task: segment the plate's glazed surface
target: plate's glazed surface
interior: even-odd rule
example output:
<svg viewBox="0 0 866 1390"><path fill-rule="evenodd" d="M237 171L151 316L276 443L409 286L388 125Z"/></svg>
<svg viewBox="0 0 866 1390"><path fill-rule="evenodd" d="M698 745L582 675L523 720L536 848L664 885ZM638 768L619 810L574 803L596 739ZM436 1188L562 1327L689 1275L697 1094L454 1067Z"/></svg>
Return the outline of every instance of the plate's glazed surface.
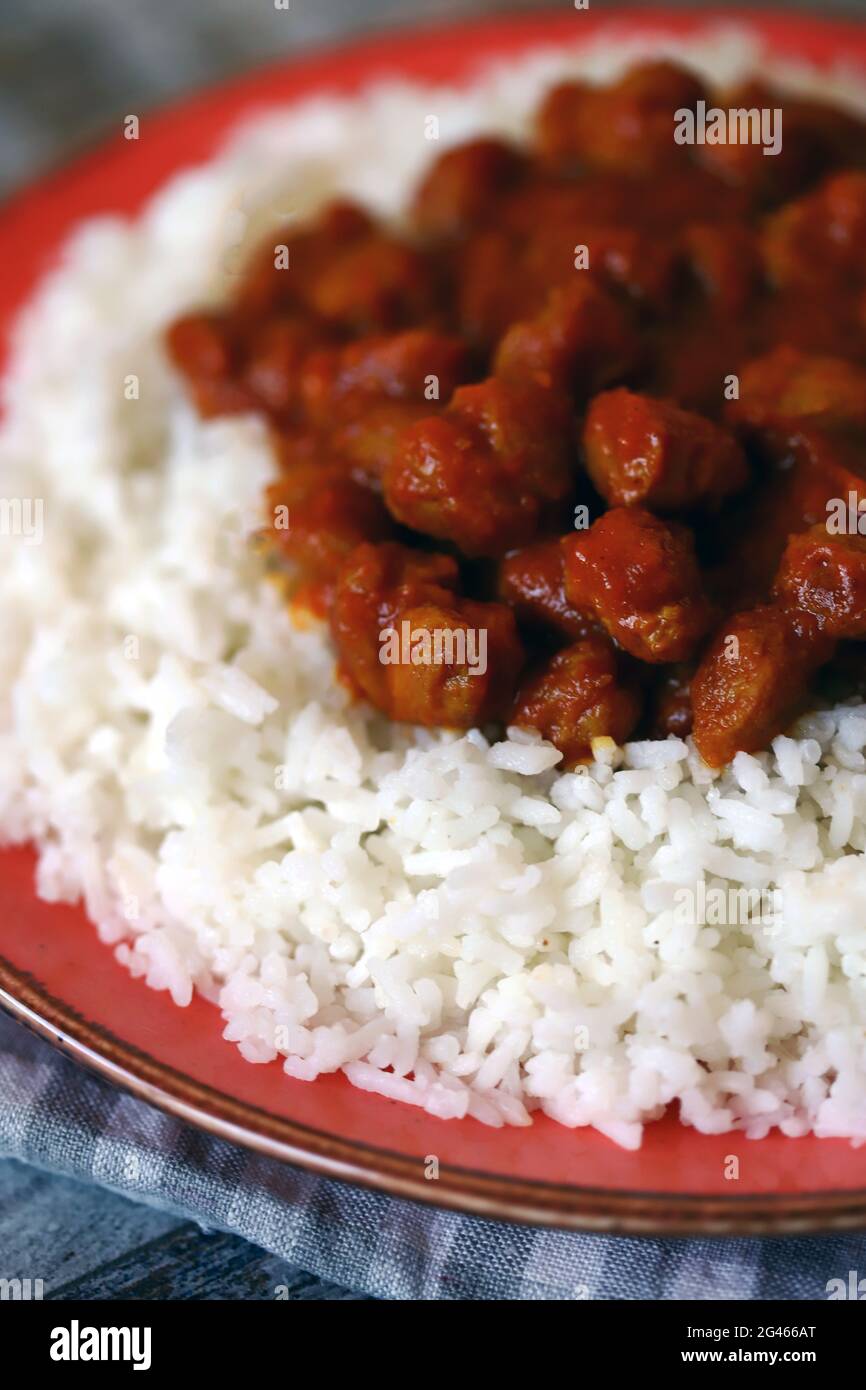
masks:
<svg viewBox="0 0 866 1390"><path fill-rule="evenodd" d="M0 853L0 1004L83 1062L146 1099L214 1133L302 1165L407 1196L504 1218L589 1229L672 1233L793 1232L866 1227L866 1152L841 1141L772 1137L752 1143L741 1135L703 1136L680 1125L674 1114L649 1129L641 1151L628 1154L592 1131L568 1131L542 1117L529 1129L491 1130L473 1121L441 1122L417 1110L354 1089L339 1075L309 1085L286 1078L277 1064L252 1067L221 1036L218 1012L200 999L184 1011L126 975L79 909L46 905L33 894L33 855L23 849ZM389 38L275 69L195 98L181 107L147 119L147 138L133 144L120 138L15 198L0 214L0 327L4 330L71 227L83 217L106 211L134 212L170 174L211 154L233 122L266 106L325 91L345 93L386 74L436 81L461 81L490 58L607 32L663 31L685 36L707 26L707 16L618 15L614 21L577 11ZM866 34L857 26L775 16L749 22L781 56L828 66L840 59L866 68Z"/></svg>

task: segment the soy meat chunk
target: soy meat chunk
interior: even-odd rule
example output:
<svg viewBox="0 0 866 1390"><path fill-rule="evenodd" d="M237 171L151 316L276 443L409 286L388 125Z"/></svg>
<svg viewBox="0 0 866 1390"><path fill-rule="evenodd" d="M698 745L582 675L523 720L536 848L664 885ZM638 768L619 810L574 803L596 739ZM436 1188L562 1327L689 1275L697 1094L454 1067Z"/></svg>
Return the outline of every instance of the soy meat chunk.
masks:
<svg viewBox="0 0 866 1390"><path fill-rule="evenodd" d="M590 405L582 434L587 469L596 488L612 506L641 505L665 513L697 508L716 509L724 498L743 488L748 480L748 468L742 451L729 432L702 416L669 403L620 388L597 395Z"/></svg>
<svg viewBox="0 0 866 1390"><path fill-rule="evenodd" d="M791 420L757 432L750 441L763 476L757 492L736 503L725 518L726 556L714 575L716 589L726 608L739 608L766 600L789 537L827 520L838 501L866 506L866 482L863 477L862 447L853 435Z"/></svg>
<svg viewBox="0 0 866 1390"><path fill-rule="evenodd" d="M761 284L763 267L755 235L751 227L736 223L721 225L706 223L691 223L682 234L682 244L687 263L715 312L731 317L743 314L753 303Z"/></svg>
<svg viewBox="0 0 866 1390"><path fill-rule="evenodd" d="M754 752L767 748L774 737L783 732L800 707L813 674L831 657L834 644L811 615L776 605L766 605L728 617L700 662L692 683L693 735L701 756L711 767L723 767L739 751Z"/></svg>
<svg viewBox="0 0 866 1390"><path fill-rule="evenodd" d="M685 159L684 147L674 141L675 112L682 108L694 108L705 92L700 82L691 74L666 61L650 61L633 67L614 85L597 88L568 83L553 89L541 106L536 119L537 145L541 159L557 168L593 167L639 175L674 166Z"/></svg>
<svg viewBox="0 0 866 1390"><path fill-rule="evenodd" d="M742 354L739 360L740 364L750 356L780 344L812 356L831 356L862 365L866 360L866 323L858 321L858 287L853 281L847 289L823 287L817 277L813 286L772 292L759 304L759 316L754 322L754 345L751 352Z"/></svg>
<svg viewBox="0 0 866 1390"><path fill-rule="evenodd" d="M774 590L777 601L812 614L831 638L852 639L866 637L866 538L858 534L829 534L826 524L818 524L805 533L790 537L782 560Z"/></svg>
<svg viewBox="0 0 866 1390"><path fill-rule="evenodd" d="M272 318L264 321L251 338L240 378L242 384L271 415L278 418L289 415L299 403L301 373L303 364L310 352L319 347L323 336L304 320Z"/></svg>
<svg viewBox="0 0 866 1390"><path fill-rule="evenodd" d="M510 723L537 730L563 753L565 769L591 757L593 738L610 737L618 744L623 743L634 729L640 714L640 697L620 678L615 648L606 636L596 633L565 648L556 654L521 686L509 719Z"/></svg>
<svg viewBox="0 0 866 1390"><path fill-rule="evenodd" d="M323 344L323 330L299 316L273 317L258 322L227 314L201 312L188 314L175 321L168 330L166 342L171 359L186 377L199 412L206 417L262 409L277 420L289 417L298 405L301 365L309 353Z"/></svg>
<svg viewBox="0 0 866 1390"><path fill-rule="evenodd" d="M396 625L402 613L408 609L427 605L450 606L455 602L459 576L457 562L450 556L411 549L394 541L381 544L360 544L347 556L337 572L335 590L330 611L331 631L339 654L341 670L359 694L387 713L389 702L386 664L381 660L383 631Z"/></svg>
<svg viewBox="0 0 866 1390"><path fill-rule="evenodd" d="M483 230L469 238L461 248L455 264L457 311L461 330L472 343L485 349L492 348L513 322L530 317L541 310L546 292L534 282L522 260L522 243L514 234L497 227Z"/></svg>
<svg viewBox="0 0 866 1390"><path fill-rule="evenodd" d="M318 430L307 427L284 427L273 439L282 469L288 473L297 465L326 465L329 470L340 471L367 489L381 496L381 477L384 467L395 450L404 430L429 412L429 405L386 399L372 401L364 410L335 422L332 430Z"/></svg>
<svg viewBox="0 0 866 1390"><path fill-rule="evenodd" d="M535 175L520 187L504 196L497 211L496 225L524 242L546 227L554 227L570 236L572 247L577 239L574 232L590 225L611 225L627 227L635 220L636 205L642 202L643 186L628 176L588 170L578 180L537 170ZM567 259L573 266L573 255Z"/></svg>
<svg viewBox="0 0 866 1390"><path fill-rule="evenodd" d="M800 96L795 103L797 121L810 126L817 134L823 146L823 160L828 170L850 170L866 168L866 123L862 115L842 106Z"/></svg>
<svg viewBox="0 0 866 1390"><path fill-rule="evenodd" d="M306 416L317 426L329 427L338 417L354 414L380 399L422 402L426 399L448 400L458 385L469 377L471 365L468 350L461 339L423 329L411 329L389 336L378 335L362 338L352 343L314 352L305 360L301 386Z"/></svg>
<svg viewBox="0 0 866 1390"><path fill-rule="evenodd" d="M329 436L330 442L337 453L347 461L354 476L375 490L381 492L383 474L399 448L405 431L422 419L428 418L431 407L426 403L385 399L379 401L373 400L362 409L354 413L347 412L335 425Z"/></svg>
<svg viewBox="0 0 866 1390"><path fill-rule="evenodd" d="M587 279L603 290L632 298L639 309L661 310L673 301L680 273L681 250L674 236L660 233L636 213L635 202L644 207L658 192L636 195L634 181L596 175L575 184L528 185L513 202L506 200L495 224L469 236L455 258L458 311L463 330L473 339L486 345L499 340L512 324L542 313L549 291Z"/></svg>
<svg viewBox="0 0 866 1390"><path fill-rule="evenodd" d="M579 279L552 291L542 312L535 318L514 324L500 342L494 363L494 373L506 379L529 382L583 399L610 382L621 379L634 370L641 356L641 341L633 316L617 299L587 279Z"/></svg>
<svg viewBox="0 0 866 1390"><path fill-rule="evenodd" d="M165 339L169 354L175 364L192 378L203 377L214 380L228 375L232 367L233 345L228 315L217 312L192 312L179 317L168 326Z"/></svg>
<svg viewBox="0 0 866 1390"><path fill-rule="evenodd" d="M571 490L571 417L567 402L555 393L490 378L480 384L460 387L443 413L423 419L404 433L383 474L385 502L394 517L411 528L452 543L469 556L497 556L536 537L544 523L555 520Z"/></svg>
<svg viewBox="0 0 866 1390"><path fill-rule="evenodd" d="M603 225L587 228L580 241L587 246L591 274L599 274L613 290L627 295L642 314L655 318L674 308L680 286L682 265L681 251L673 237L668 241L656 233L629 226Z"/></svg>
<svg viewBox="0 0 866 1390"><path fill-rule="evenodd" d="M236 307L245 313L261 315L295 309L305 302L310 285L337 253L373 234L374 223L366 211L348 200L337 200L327 205L316 218L299 230L294 224L275 228L256 250L241 276L235 298Z"/></svg>
<svg viewBox="0 0 866 1390"><path fill-rule="evenodd" d="M369 333L394 329L435 317L439 311L437 275L431 261L423 253L390 235L377 231L355 241L332 256L313 278L304 291L309 308L327 322L358 333Z"/></svg>
<svg viewBox="0 0 866 1390"><path fill-rule="evenodd" d="M598 208L588 207L580 219L581 223L627 227L635 225L656 238L676 238L684 226L699 217L702 221L721 226L741 223L752 216L748 198L742 191L725 184L710 172L692 161L691 150L683 157L681 146L678 163L662 171L636 177L625 174L597 173L581 179L579 185L596 189L601 181L616 195L598 199Z"/></svg>
<svg viewBox="0 0 866 1390"><path fill-rule="evenodd" d="M586 142L587 103L592 98L593 90L587 83L572 81L561 83L550 90L537 110L535 118L535 143L537 156L543 164L558 172L570 173L583 167L585 163L584 147Z"/></svg>
<svg viewBox="0 0 866 1390"><path fill-rule="evenodd" d="M672 232L679 227L686 212L693 216L695 206L704 207L704 202L692 192L682 209L675 209L672 218L655 216L671 181L653 181L651 188L644 182L621 175L594 172L572 181L542 176L504 199L496 219L498 233L510 247L511 283L518 267L541 292L577 278L589 277L627 291L634 298L656 304L667 303L676 284L681 253Z"/></svg>
<svg viewBox="0 0 866 1390"><path fill-rule="evenodd" d="M246 412L256 408L257 401L252 391L238 382L236 374L238 358L237 346L228 316L220 313L194 312L178 318L168 327L165 340L169 357L186 379L190 393L200 414L205 417Z"/></svg>
<svg viewBox="0 0 866 1390"><path fill-rule="evenodd" d="M776 427L782 422L795 421L828 427L866 426L866 369L837 357L811 355L789 346L780 346L764 356L747 363L740 372L739 399L729 402L727 416L732 422L760 430Z"/></svg>
<svg viewBox="0 0 866 1390"><path fill-rule="evenodd" d="M282 557L292 562L301 580L307 584L332 584L342 560L362 542L384 540L393 533L393 524L380 498L349 476L341 465L316 462L298 463L287 471L267 491L268 523L267 540Z"/></svg>
<svg viewBox="0 0 866 1390"><path fill-rule="evenodd" d="M514 552L503 559L499 568L498 596L513 609L519 624L575 641L601 629L592 612L583 612L572 605L566 596L562 546L557 539L540 542Z"/></svg>
<svg viewBox="0 0 866 1390"><path fill-rule="evenodd" d="M402 721L459 728L471 727L502 714L510 701L524 658L513 615L504 605L463 599L457 595L458 569L452 557L415 551L393 542L378 546L362 545L352 552L340 570L330 617L343 672L362 695L391 718Z"/></svg>
<svg viewBox="0 0 866 1390"><path fill-rule="evenodd" d="M600 517L587 532L563 539L567 598L578 608L594 610L610 635L630 654L651 664L686 661L711 624L711 609L702 589L691 533L681 525L665 522L640 508L614 508Z"/></svg>
<svg viewBox="0 0 866 1390"><path fill-rule="evenodd" d="M774 283L783 289L801 289L811 293L819 286L851 295L856 286L866 287L866 172L846 171L833 175L803 198L784 206L767 221L761 241L767 270Z"/></svg>
<svg viewBox="0 0 866 1390"><path fill-rule="evenodd" d="M527 160L519 150L502 140L491 137L481 137L448 149L435 161L416 191L411 210L414 226L426 236L445 239L457 236L478 223L490 219L498 196L519 183L527 168Z"/></svg>
<svg viewBox="0 0 866 1390"><path fill-rule="evenodd" d="M722 181L747 191L754 208L771 205L796 193L821 173L827 153L827 143L817 125L809 120L806 108L757 81L717 94L709 109L724 111L726 140L711 143L712 124L708 122L707 141L695 146L695 156ZM777 147L775 153L767 156L764 149ZM732 111L737 112L733 122L728 114Z"/></svg>
<svg viewBox="0 0 866 1390"><path fill-rule="evenodd" d="M459 598L449 604L429 603L402 609L394 629L393 650L400 658L385 665L386 712L394 720L424 725L460 729L476 727L503 716L510 705L525 658L512 612L505 605Z"/></svg>
<svg viewBox="0 0 866 1390"><path fill-rule="evenodd" d="M377 487L402 431L435 408L435 401L449 399L458 383L471 374L468 350L460 339L415 328L396 335L367 337L350 344L314 352L304 362L300 389L307 421L326 434L333 448L350 462L358 475Z"/></svg>
<svg viewBox="0 0 866 1390"><path fill-rule="evenodd" d="M680 253L675 241L662 239L655 231L625 222L604 222L595 214L576 223L570 216L558 221L554 216L533 228L521 252L522 270L540 293L579 277L592 279L602 286L624 292L639 305L661 312L671 305L677 287Z"/></svg>
<svg viewBox="0 0 866 1390"><path fill-rule="evenodd" d="M680 266L680 253L675 241L665 242L657 234L633 226L614 224L596 224L580 230L579 243L586 246L590 273L600 273L615 288L621 289L640 305L656 312L663 312L671 307L677 290Z"/></svg>

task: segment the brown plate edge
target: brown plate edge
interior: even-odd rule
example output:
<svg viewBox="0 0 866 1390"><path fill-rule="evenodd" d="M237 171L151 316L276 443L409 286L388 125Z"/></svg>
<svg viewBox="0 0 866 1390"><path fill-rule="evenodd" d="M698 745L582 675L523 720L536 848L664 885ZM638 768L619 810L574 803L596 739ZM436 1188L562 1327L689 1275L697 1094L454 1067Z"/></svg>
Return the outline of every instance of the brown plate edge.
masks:
<svg viewBox="0 0 866 1390"><path fill-rule="evenodd" d="M39 982L0 956L0 1008L78 1063L136 1097L194 1127L251 1150L324 1176L368 1187L397 1197L490 1219L578 1231L614 1234L679 1236L803 1235L866 1229L866 1190L792 1195L731 1196L614 1192L502 1177L441 1164L437 1182L424 1179L422 1160L318 1131L239 1100L168 1066L85 1018L46 991Z"/></svg>

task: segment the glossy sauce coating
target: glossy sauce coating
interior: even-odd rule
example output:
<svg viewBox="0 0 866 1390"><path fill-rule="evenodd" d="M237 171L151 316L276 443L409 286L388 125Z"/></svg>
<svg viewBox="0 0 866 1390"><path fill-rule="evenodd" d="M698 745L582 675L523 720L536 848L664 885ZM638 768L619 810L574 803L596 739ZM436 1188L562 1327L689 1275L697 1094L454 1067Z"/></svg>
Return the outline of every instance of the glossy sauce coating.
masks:
<svg viewBox="0 0 866 1390"><path fill-rule="evenodd" d="M634 656L648 663L682 662L692 655L712 621L712 608L703 590L690 531L681 525L666 522L643 509L622 507L606 511L586 533L567 537L563 542L566 597L578 608L593 612L619 645Z"/></svg>
<svg viewBox="0 0 866 1390"><path fill-rule="evenodd" d="M592 756L593 738L693 734L700 753L714 766L767 745L837 664L850 673L866 633L866 543L856 531L857 508L866 502L866 128L850 113L751 83L729 94L665 60L640 64L606 86L566 82L546 94L525 147L489 134L446 149L425 171L399 225L387 225L350 201L335 201L305 227L274 228L249 258L228 305L190 311L167 329L167 349L203 416L254 411L270 422L280 473L265 501L265 546L294 601L329 617L343 680L391 719L457 729L509 721L539 729L562 750L564 767ZM783 144L772 158L756 143L682 143L673 136L679 112L700 102L783 111ZM855 517L854 534L827 529L842 503ZM382 633L394 628L410 637L386 659Z"/></svg>
<svg viewBox="0 0 866 1390"><path fill-rule="evenodd" d="M742 451L731 434L703 417L670 403L620 388L595 396L587 415L582 437L587 469L594 485L611 506L640 505L662 513L701 508L715 509L728 495L741 491L748 481L748 468Z"/></svg>
<svg viewBox="0 0 866 1390"><path fill-rule="evenodd" d="M559 651L520 687L510 718L515 725L537 729L563 752L567 766L589 758L594 738L609 737L622 744L632 732L640 715L640 696L621 679L614 643L602 635L595 633Z"/></svg>

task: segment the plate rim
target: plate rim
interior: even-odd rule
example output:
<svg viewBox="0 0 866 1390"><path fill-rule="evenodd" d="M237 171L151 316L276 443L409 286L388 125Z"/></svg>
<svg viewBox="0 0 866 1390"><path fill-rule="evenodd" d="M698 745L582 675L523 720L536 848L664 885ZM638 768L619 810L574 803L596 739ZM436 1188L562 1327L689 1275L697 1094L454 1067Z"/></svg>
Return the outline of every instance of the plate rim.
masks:
<svg viewBox="0 0 866 1390"><path fill-rule="evenodd" d="M866 1189L845 1189L830 1193L726 1195L609 1190L494 1174L441 1162L436 1187L419 1174L418 1158L316 1129L233 1096L156 1059L54 996L35 977L0 955L0 1009L81 1065L125 1091L196 1128L269 1157L325 1176L421 1203L514 1223L611 1234L685 1236L797 1235L866 1229Z"/></svg>
<svg viewBox="0 0 866 1390"><path fill-rule="evenodd" d="M491 1173L442 1164L435 1185L420 1176L417 1158L316 1129L237 1098L164 1063L82 1015L0 954L0 1008L79 1064L127 1092L203 1131L294 1166L423 1204L521 1224L614 1234L682 1236L790 1235L866 1230L866 1188L814 1193L731 1195L606 1190ZM574 21L574 14L552 9L385 30L343 43L311 48L200 88L147 111L148 124L164 135L176 122L193 119L215 101L236 105L235 120L253 112L259 81L286 81L285 105L304 99L305 92L293 94L292 84L321 70L351 68L349 79L336 85L339 96L410 67L413 48L432 42L439 48L464 47L464 62L455 80L462 83L476 67L554 43ZM763 10L750 12L739 7L704 11L627 7L605 15L592 14L587 41L605 31L693 33L725 26L746 28L762 36L794 31L803 43L807 35L821 35L824 44L842 56L851 40L866 64L866 26L852 18ZM35 199L60 194L113 155L119 137L100 140L15 189L0 204L0 221L20 216ZM13 294L2 317L4 334L33 289L25 275L23 295ZM79 221L75 216L61 228L64 239ZM259 104L263 110L275 104L273 94ZM173 169L188 167L182 158Z"/></svg>

